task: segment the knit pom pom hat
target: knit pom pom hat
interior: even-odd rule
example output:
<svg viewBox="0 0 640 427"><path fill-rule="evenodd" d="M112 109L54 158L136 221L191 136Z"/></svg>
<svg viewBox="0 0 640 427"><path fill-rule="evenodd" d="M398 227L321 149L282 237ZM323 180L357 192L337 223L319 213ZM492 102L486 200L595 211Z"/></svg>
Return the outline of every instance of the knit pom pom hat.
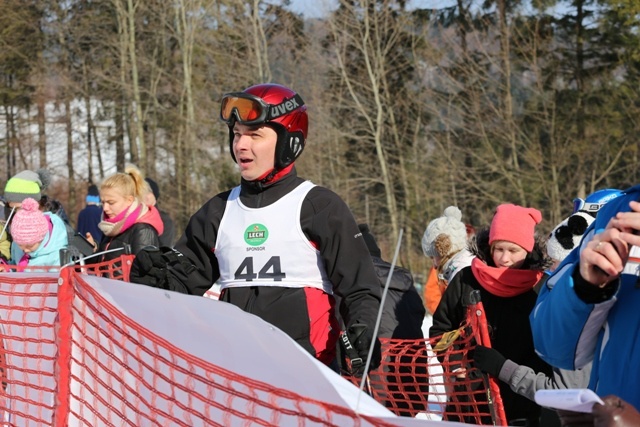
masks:
<svg viewBox="0 0 640 427"><path fill-rule="evenodd" d="M566 218L555 227L550 234L547 243L547 253L553 260L562 261L575 247L579 245L583 235L590 224L594 221L594 217L588 212L580 211Z"/></svg>
<svg viewBox="0 0 640 427"><path fill-rule="evenodd" d="M449 206L444 211L443 216L436 218L429 223L424 233L422 240L422 248L426 257L434 257L438 256L443 258L449 255L454 254L465 248L467 241L467 229L464 223L461 222L462 214L459 208L455 206Z"/></svg>
<svg viewBox="0 0 640 427"><path fill-rule="evenodd" d="M4 191L5 200L9 203L20 203L27 198L32 198L36 200L40 200L43 190L47 187L50 182L50 176L49 172L43 169L40 169L35 172L28 170L24 170L15 175L7 181Z"/></svg>
<svg viewBox="0 0 640 427"><path fill-rule="evenodd" d="M542 219L542 215L540 211L534 208L528 208L512 204L502 204L497 207L496 212L492 220L489 235L489 244L491 245L496 241L506 241L517 244L530 253L534 247L535 237L535 226L540 223Z"/></svg>
<svg viewBox="0 0 640 427"><path fill-rule="evenodd" d="M38 202L31 198L27 198L22 201L21 207L15 214L10 226L10 233L15 243L19 245L29 245L40 242L44 239L49 229L49 222L45 215L40 211Z"/></svg>
<svg viewBox="0 0 640 427"><path fill-rule="evenodd" d="M88 192L86 198L86 203L90 203L99 204L100 202L100 198L99 191L97 187L98 186L91 184L88 188Z"/></svg>

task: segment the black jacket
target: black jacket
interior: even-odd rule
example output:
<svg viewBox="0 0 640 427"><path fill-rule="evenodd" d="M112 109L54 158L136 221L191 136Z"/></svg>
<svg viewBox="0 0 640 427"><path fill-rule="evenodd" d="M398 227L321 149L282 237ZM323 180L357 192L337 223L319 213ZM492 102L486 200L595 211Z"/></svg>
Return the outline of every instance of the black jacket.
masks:
<svg viewBox="0 0 640 427"><path fill-rule="evenodd" d="M155 228L151 225L147 223L136 223L122 233L112 237L104 236L100 243L98 252L115 249L124 248L125 244L130 245L132 255L137 253L143 248L147 246L152 246L159 247L159 243L158 234ZM94 262L99 262L108 261L117 258L122 255L125 251L117 251L107 253L97 258Z"/></svg>
<svg viewBox="0 0 640 427"><path fill-rule="evenodd" d="M423 302L414 285L413 277L407 269L395 266L384 303L382 316L378 336L387 338L400 339L423 339L422 325L426 312ZM391 264L377 257L372 257L374 267L379 278L381 289L384 290L390 270Z"/></svg>
<svg viewBox="0 0 640 427"><path fill-rule="evenodd" d="M334 291L342 300L340 312L348 327L355 323L364 323L373 330L380 302L380 288L369 254L352 213L342 199L327 188L316 186L310 190L303 202L300 221L302 230L306 236L319 250ZM169 286L171 290L202 296L220 277L218 262L213 250L215 246L217 234L230 190L217 195L204 204L191 218L184 233L175 245L176 250L183 254L196 269L169 268ZM268 206L293 190L304 181L293 168L287 175L268 185L241 180L240 200L248 208L258 208Z"/></svg>
<svg viewBox="0 0 640 427"><path fill-rule="evenodd" d="M513 297L503 297L497 296L484 289L474 275L471 267L466 267L456 274L450 282L433 317L433 324L429 331L430 337L437 337L448 331L457 329L464 318L466 310L462 303L463 296L468 294L473 290L479 290L487 318L492 346L505 357L519 364L528 366L538 372L552 375L552 368L535 354L531 329L529 322L529 315L535 304L537 295L534 289ZM499 382L500 390L508 420L526 418L536 425L541 409L536 403L512 391L507 383ZM471 252L487 264L493 265L488 242L489 229L479 231L470 248ZM528 255L522 268L543 271L550 264L550 260L544 255L544 244L538 240L532 252Z"/></svg>
<svg viewBox="0 0 640 427"><path fill-rule="evenodd" d="M175 228L173 220L167 212L159 210L159 213L163 223L164 227L164 231L159 237L160 246L167 247L173 247L174 242L175 238Z"/></svg>

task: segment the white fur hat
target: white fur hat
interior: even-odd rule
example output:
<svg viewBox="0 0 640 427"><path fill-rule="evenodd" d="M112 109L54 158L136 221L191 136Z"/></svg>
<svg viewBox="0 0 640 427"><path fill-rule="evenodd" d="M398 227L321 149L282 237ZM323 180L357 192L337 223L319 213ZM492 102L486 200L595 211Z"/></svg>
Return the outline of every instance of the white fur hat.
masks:
<svg viewBox="0 0 640 427"><path fill-rule="evenodd" d="M450 254L458 252L466 247L467 241L467 230L465 224L461 222L462 214L459 208L455 206L449 206L444 211L442 216L431 221L428 225L424 233L422 240L422 248L426 257L433 257L437 256L444 257Z"/></svg>
<svg viewBox="0 0 640 427"><path fill-rule="evenodd" d="M547 253L553 260L562 261L575 247L579 245L583 235L589 225L593 222L595 218L587 212L579 211L566 218L553 229L549 236L547 243Z"/></svg>

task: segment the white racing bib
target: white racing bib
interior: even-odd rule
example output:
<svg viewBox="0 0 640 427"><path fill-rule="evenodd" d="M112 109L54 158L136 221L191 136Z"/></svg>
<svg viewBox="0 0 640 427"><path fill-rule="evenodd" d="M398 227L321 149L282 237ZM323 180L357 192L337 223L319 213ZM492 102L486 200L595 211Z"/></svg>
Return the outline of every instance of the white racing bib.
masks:
<svg viewBox="0 0 640 427"><path fill-rule="evenodd" d="M315 184L306 181L291 192L269 206L255 209L247 207L240 202L240 186L236 187L231 191L220 225L215 248L215 253L219 264L221 289L232 287L261 286L275 286L296 288L315 287L332 295L332 285L327 276L325 267L319 253L307 239L300 226L300 214L303 201L309 191Z"/></svg>

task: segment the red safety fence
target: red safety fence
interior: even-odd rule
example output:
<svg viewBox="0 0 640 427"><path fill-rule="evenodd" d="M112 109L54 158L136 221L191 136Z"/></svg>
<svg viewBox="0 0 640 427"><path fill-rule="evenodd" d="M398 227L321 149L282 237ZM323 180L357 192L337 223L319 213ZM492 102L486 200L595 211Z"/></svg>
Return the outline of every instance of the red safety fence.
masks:
<svg viewBox="0 0 640 427"><path fill-rule="evenodd" d="M127 256L113 262L112 266L95 264L91 266L64 267L59 273L16 273L0 275L0 329L2 386L0 390L0 426L220 426L243 425L274 426L393 426L377 418L358 414L349 408L313 399L240 375L187 353L129 318L89 284L85 273L123 277L127 275Z"/></svg>
<svg viewBox="0 0 640 427"><path fill-rule="evenodd" d="M110 263L65 267L58 273L21 273L0 275L0 426L219 426L242 425L278 426L395 426L379 418L359 414L346 407L314 399L241 375L188 353L128 317L90 284L89 275L124 279L128 277L133 255L124 255ZM472 375L466 353L476 342L485 343L482 330L482 304L470 308L467 322L456 332L441 339L410 341L387 340L383 342L384 362L369 378L368 393L398 415L433 417L479 424L506 425L497 388L484 377ZM468 376L457 379L452 372L456 365L467 366Z"/></svg>
<svg viewBox="0 0 640 427"><path fill-rule="evenodd" d="M397 415L454 421L474 424L507 426L506 417L498 386L494 379L476 369L469 357L470 351L480 344L490 347L490 343L486 318L483 306L475 294L470 297L466 318L460 328L438 337L428 339L410 340L381 339L382 361L378 368L370 372L366 379L364 388L378 401ZM344 376L358 386L362 386L361 379L350 377Z"/></svg>

